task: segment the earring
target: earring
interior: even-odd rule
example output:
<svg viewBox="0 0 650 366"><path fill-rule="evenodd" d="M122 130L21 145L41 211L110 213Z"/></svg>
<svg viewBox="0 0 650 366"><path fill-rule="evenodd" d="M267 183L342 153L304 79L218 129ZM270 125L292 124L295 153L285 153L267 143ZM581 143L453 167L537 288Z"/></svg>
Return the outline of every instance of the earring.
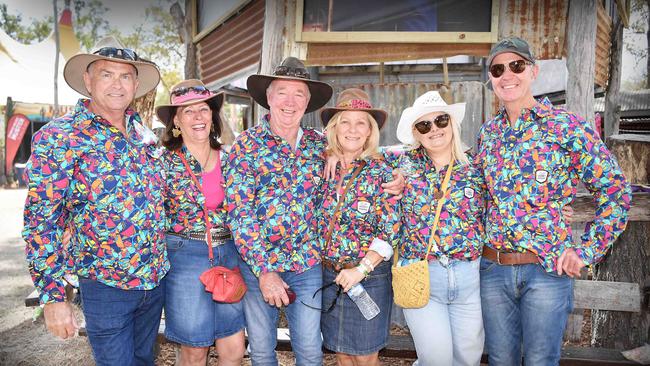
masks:
<svg viewBox="0 0 650 366"><path fill-rule="evenodd" d="M172 135L176 138L178 138L182 133L178 126L174 125L174 128L172 130Z"/></svg>

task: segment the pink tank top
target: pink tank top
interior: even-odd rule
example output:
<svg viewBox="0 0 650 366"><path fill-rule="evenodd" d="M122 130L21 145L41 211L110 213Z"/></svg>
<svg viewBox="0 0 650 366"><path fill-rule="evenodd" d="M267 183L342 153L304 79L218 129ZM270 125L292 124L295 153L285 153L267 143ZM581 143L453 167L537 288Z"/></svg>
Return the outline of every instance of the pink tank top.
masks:
<svg viewBox="0 0 650 366"><path fill-rule="evenodd" d="M205 204L208 211L213 211L223 204L225 196L224 188L223 185L224 181L221 169L220 155L218 152L217 157L217 161L214 168L211 171L202 173L202 192L205 198Z"/></svg>

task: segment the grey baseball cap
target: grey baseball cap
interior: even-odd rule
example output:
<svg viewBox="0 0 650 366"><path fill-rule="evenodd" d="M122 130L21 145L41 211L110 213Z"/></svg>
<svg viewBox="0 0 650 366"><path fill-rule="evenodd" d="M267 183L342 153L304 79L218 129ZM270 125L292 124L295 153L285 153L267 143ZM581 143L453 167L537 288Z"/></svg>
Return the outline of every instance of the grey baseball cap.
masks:
<svg viewBox="0 0 650 366"><path fill-rule="evenodd" d="M531 51L528 43L524 40L518 37L508 37L500 41L493 46L489 54L487 62L488 67L490 66L494 58L498 55L504 53L514 53L519 55L531 63L535 63L535 59Z"/></svg>

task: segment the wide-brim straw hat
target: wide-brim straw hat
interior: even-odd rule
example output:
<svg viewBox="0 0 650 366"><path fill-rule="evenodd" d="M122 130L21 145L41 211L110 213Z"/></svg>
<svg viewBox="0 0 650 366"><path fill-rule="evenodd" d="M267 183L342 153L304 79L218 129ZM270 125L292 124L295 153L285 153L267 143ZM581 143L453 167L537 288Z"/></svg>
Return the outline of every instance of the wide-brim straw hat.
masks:
<svg viewBox="0 0 650 366"><path fill-rule="evenodd" d="M310 94L310 100L304 113L310 113L324 106L331 98L333 91L331 86L327 83L311 79L309 74L302 61L294 57L288 57L282 61L280 65L276 67L272 75L257 74L247 77L247 88L250 95L258 104L267 109L270 109L268 104L266 91L270 84L275 80L292 80L304 82L307 84Z"/></svg>
<svg viewBox="0 0 650 366"><path fill-rule="evenodd" d="M415 145L415 138L413 134L413 127L415 123L420 117L433 112L444 112L450 115L454 123L460 126L465 114L466 103L457 103L448 105L437 91L429 91L416 99L413 106L407 108L403 111L397 127L397 137L403 144L410 145Z"/></svg>
<svg viewBox="0 0 650 366"><path fill-rule="evenodd" d="M224 93L215 93L209 90L200 80L194 79L190 79L179 82L172 87L170 93L170 103L157 106L155 110L158 117L164 124L169 125L174 112L177 107L190 105L201 102L206 102L211 108L213 113L218 113L224 101Z"/></svg>
<svg viewBox="0 0 650 366"><path fill-rule="evenodd" d="M160 74L158 68L153 62L142 59L141 60L133 50L124 47L116 38L110 36L102 39L93 47L94 51L90 54L82 53L75 55L68 60L64 68L64 77L67 83L72 89L85 96L92 97L86 87L83 78L83 73L87 71L89 65L93 62L100 60L130 64L136 68L139 84L135 94L136 98L143 96L155 88L158 84L160 80Z"/></svg>
<svg viewBox="0 0 650 366"><path fill-rule="evenodd" d="M324 108L320 113L322 122L325 128L326 127L334 115L339 112L346 111L361 111L369 113L376 121L380 130L383 126L387 118L387 112L381 109L373 108L368 95L364 90L356 88L351 88L342 91L339 95L335 107Z"/></svg>

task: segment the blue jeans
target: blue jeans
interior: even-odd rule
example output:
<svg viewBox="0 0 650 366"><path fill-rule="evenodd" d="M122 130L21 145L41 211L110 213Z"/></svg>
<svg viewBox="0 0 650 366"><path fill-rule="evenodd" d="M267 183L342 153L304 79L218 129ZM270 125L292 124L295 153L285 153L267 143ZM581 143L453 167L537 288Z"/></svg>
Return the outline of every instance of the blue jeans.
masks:
<svg viewBox="0 0 650 366"><path fill-rule="evenodd" d="M391 262L381 262L361 283L370 296L380 308L380 313L374 318L370 320L365 319L355 303L344 293L338 291L338 286L332 285L323 290L322 300L324 310L332 304L336 304L331 310L321 315L321 328L323 336L323 341L325 348L340 353L345 353L351 355L367 355L377 352L387 345L389 333L391 309L393 302L391 283ZM325 268L323 275L324 285L333 283L338 273L331 269Z"/></svg>
<svg viewBox="0 0 650 366"><path fill-rule="evenodd" d="M194 347L207 347L213 345L216 339L224 338L234 334L244 329L245 323L242 303L220 303L213 300L212 293L206 291L199 278L202 273L210 268L208 256L208 247L205 241L188 239L173 235L167 235L166 239L168 256L172 267L165 278L166 285L165 306L165 335L167 339L183 345ZM231 269L239 265L239 255L231 240L223 244L212 248L215 266L224 266Z"/></svg>
<svg viewBox="0 0 650 366"><path fill-rule="evenodd" d="M277 272L297 295L296 301L284 308L288 322L292 347L296 360L296 366L317 365L322 365L322 339L320 329L320 311L316 309L321 309L321 290L313 297L314 293L322 286L322 271L320 264L302 273L288 272ZM247 325L247 330L250 348L250 358L254 366L269 365L278 365L275 349L277 344L277 326L279 318L279 309L264 302L259 285L259 281L245 262L240 261L240 268L248 289L243 301ZM304 305L303 302L314 308L310 308Z"/></svg>
<svg viewBox="0 0 650 366"><path fill-rule="evenodd" d="M481 308L479 269L479 259L472 261L451 260L447 266L443 266L440 262L435 260L429 262L430 296L428 304L422 308L416 309L404 309L404 314L416 348L419 366L448 365L479 365L481 359L484 343L484 335Z"/></svg>
<svg viewBox="0 0 650 366"><path fill-rule="evenodd" d="M164 298L165 290L163 280L159 286L151 290L124 290L108 286L97 281L81 278L79 282L87 332L95 360L97 365L154 365L154 354L153 349L157 338Z"/></svg>
<svg viewBox="0 0 650 366"><path fill-rule="evenodd" d="M563 335L569 314L573 306L573 279L567 276L559 276L555 273L548 273L539 264L529 264L508 266L499 264L483 258L481 262L481 293L484 324L486 332L486 344L490 365L521 365L523 356L525 366L559 365Z"/></svg>

